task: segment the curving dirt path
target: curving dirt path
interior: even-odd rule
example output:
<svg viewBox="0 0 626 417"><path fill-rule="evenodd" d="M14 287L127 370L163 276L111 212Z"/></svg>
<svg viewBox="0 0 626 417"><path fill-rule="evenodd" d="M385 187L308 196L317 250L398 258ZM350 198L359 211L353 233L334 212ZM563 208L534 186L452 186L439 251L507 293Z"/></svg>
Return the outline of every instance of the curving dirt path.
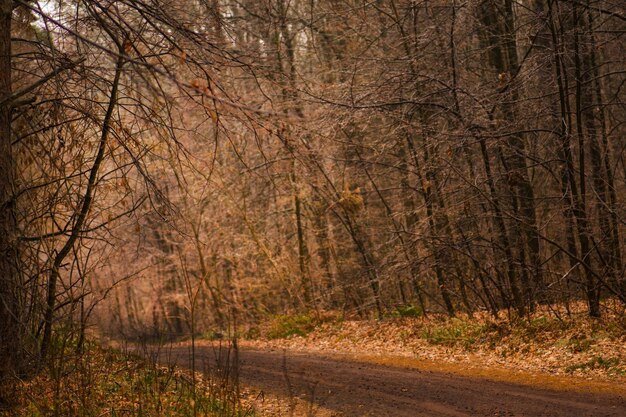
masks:
<svg viewBox="0 0 626 417"><path fill-rule="evenodd" d="M626 397L617 395L556 391L482 379L463 377L448 373L403 368L322 356L306 353L255 350L243 348L239 350L239 372L241 381L266 393L309 401L315 405L332 411L337 416L417 417L462 416L495 416L598 417L602 416L621 417L626 416ZM224 352L220 352L213 346L196 347L197 369L214 369L220 357L225 357ZM188 366L190 355L189 346L169 349L167 362Z"/></svg>

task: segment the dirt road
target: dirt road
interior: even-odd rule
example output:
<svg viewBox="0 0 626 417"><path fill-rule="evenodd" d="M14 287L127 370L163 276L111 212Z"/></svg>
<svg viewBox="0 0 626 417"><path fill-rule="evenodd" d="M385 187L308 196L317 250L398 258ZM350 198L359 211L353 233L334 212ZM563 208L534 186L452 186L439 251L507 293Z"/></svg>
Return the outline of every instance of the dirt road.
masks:
<svg viewBox="0 0 626 417"><path fill-rule="evenodd" d="M365 416L392 417L409 416L413 417L464 416L534 416L558 417L609 416L626 417L626 398L617 395L591 394L549 390L507 383L463 377L452 374L401 368L300 353L239 349L240 378L243 383L257 388L266 393L298 398L309 401L318 406L335 411L337 416ZM215 367L217 354L214 347L203 346L196 349L197 367ZM176 347L170 352L171 360L182 366L189 366L189 347Z"/></svg>

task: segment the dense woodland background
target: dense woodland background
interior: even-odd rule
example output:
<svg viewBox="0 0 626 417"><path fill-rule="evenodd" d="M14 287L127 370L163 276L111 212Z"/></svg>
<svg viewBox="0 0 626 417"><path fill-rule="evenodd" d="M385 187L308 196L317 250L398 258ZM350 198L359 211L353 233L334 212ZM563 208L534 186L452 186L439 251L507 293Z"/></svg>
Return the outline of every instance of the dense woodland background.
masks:
<svg viewBox="0 0 626 417"><path fill-rule="evenodd" d="M585 300L590 316L599 317L609 309L623 313L626 302L625 250L626 218L626 4L621 0L188 0L53 1L0 0L0 357L3 376L46 359L59 337L76 337L81 346L86 326L96 323L104 331L133 337L227 331L237 323L255 323L274 313L339 311L351 316L381 317L397 308L409 306L422 313L508 312L522 317L541 303L568 310L570 302Z"/></svg>

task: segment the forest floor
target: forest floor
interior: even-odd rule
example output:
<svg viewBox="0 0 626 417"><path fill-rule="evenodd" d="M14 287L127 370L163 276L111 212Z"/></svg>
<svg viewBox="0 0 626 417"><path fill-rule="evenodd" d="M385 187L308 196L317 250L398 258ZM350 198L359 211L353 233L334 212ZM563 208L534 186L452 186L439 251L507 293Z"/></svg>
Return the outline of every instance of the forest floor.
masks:
<svg viewBox="0 0 626 417"><path fill-rule="evenodd" d="M450 319L442 316L398 317L412 312L408 309L382 320L343 320L332 314L277 316L257 328L247 329L248 339L238 339L239 377L247 388L242 392L263 415L288 416L495 416L626 416L626 325L622 311L607 312L602 320L588 318L583 311L585 306L574 306L568 315L545 309L524 320L496 319L481 314ZM205 364L216 358L215 353L229 345L228 341L202 340L196 343L196 361ZM184 365L189 359L189 341L172 346L170 356Z"/></svg>
<svg viewBox="0 0 626 417"><path fill-rule="evenodd" d="M469 376L451 372L451 368L416 361L374 360L370 357L331 355L291 350L251 349L244 344L237 350L238 378L242 385L241 393L262 416L288 416L345 417L349 416L406 417L480 416L621 417L626 415L626 386L603 382L571 381L577 377L549 377L535 381L531 380L508 382L501 372L495 380L488 375ZM215 360L216 343L200 342L195 348L196 364L202 364L206 369L217 368ZM190 345L186 343L170 348L162 362L185 366L190 358Z"/></svg>
<svg viewBox="0 0 626 417"><path fill-rule="evenodd" d="M141 355L136 351L101 347L99 343L88 341L83 352L77 352L75 343L69 342L56 345L49 365L27 376L16 377L0 386L0 398L9 399L8 403L0 403L0 417L64 417L68 416L129 417L151 416L172 417L258 417L250 401L246 401L234 387L233 381L213 373L198 373L194 376L188 369L158 364L151 355Z"/></svg>
<svg viewBox="0 0 626 417"><path fill-rule="evenodd" d="M433 315L422 317L414 307L401 309L382 320L350 320L331 313L274 316L257 327L245 329L235 344L217 334L209 334L195 343L195 373L191 373L192 351L190 341L161 345L135 345L124 342L102 340L109 349L90 341L81 354L71 342L57 346L49 367L33 378L16 381L13 409L0 412L0 416L106 415L125 416L153 415L174 416L316 416L622 416L626 415L626 324L623 312L615 306L600 320L587 318L581 305L569 315L543 309L525 320L497 319L481 314L451 318Z"/></svg>
<svg viewBox="0 0 626 417"><path fill-rule="evenodd" d="M356 355L377 362L404 364L412 360L419 360L422 366L459 372L465 375L497 377L500 373L509 381L516 373L540 376L566 376L567 381L586 381L626 383L626 318L622 310L607 311L602 319L590 319L584 312L584 305L571 306L572 315L559 315L552 311L537 311L532 317L521 320L498 319L482 314L453 318L431 315L427 317L391 317L381 320L341 320L332 315L310 316L278 316L252 332L256 336L240 342L242 346L261 350L278 349L324 354Z"/></svg>

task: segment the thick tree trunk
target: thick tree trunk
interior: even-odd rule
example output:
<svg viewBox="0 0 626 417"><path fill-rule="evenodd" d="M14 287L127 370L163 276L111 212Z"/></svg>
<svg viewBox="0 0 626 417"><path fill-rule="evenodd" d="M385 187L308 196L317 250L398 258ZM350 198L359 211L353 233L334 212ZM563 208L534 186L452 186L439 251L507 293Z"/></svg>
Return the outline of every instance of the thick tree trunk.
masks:
<svg viewBox="0 0 626 417"><path fill-rule="evenodd" d="M19 364L20 341L18 300L17 293L19 289L18 276L16 265L15 218L15 203L13 199L14 163L11 142L11 101L0 105L0 359L0 386ZM0 99L10 96L12 92L11 79L11 15L13 3L11 0L0 0ZM4 400L0 394L0 403Z"/></svg>

